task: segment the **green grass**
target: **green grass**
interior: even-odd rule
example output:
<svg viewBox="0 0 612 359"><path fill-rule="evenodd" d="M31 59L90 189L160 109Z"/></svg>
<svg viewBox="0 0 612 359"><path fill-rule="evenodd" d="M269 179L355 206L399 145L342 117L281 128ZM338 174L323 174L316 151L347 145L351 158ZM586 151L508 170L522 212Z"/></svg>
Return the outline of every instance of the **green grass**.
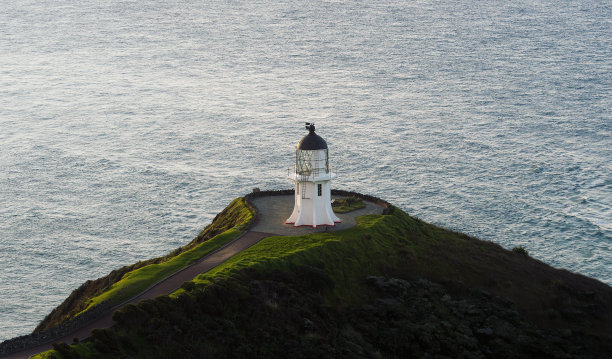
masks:
<svg viewBox="0 0 612 359"><path fill-rule="evenodd" d="M59 344L54 344L55 349L40 353L33 356L30 358L43 359L48 359L69 358L74 357L69 354L67 355L63 355L66 351L65 349L71 350L68 347L61 343ZM92 358L99 357L99 354L91 344L92 343L79 343L71 347L80 357L87 358Z"/></svg>
<svg viewBox="0 0 612 359"><path fill-rule="evenodd" d="M278 236L266 238L250 248L239 253L213 269L196 277L193 281L196 287L205 287L215 282L229 277L241 270L250 267L267 270L286 270L297 265L320 262L324 264L326 270L337 284L331 297L346 297L343 295L351 292L356 282L366 276L381 273L378 268L381 257L388 261L394 256L396 260L400 261L391 240L386 239L394 232L393 226L399 221L413 221L409 216L396 217L398 216L366 215L357 218L357 225L350 229L290 237L286 236ZM179 296L185 290L179 289L172 296ZM373 257L380 258L376 261ZM336 259L345 258L341 261Z"/></svg>
<svg viewBox="0 0 612 359"><path fill-rule="evenodd" d="M226 279L244 269L251 268L262 271L278 270L289 271L297 266L312 265L323 268L336 284L333 291L326 296L329 304L353 304L365 300L359 288L363 286L363 279L371 275L392 275L409 272L437 280L452 279L479 285L482 277L478 263L478 256L490 250L492 244L488 242L472 241L465 235L447 230L415 219L391 205L391 215L365 215L357 218L355 227L340 231L333 231L293 237L284 236L268 237L246 250L239 253L215 268L194 278L193 282L197 288L204 288L218 281ZM176 297L186 290L180 289L172 295Z"/></svg>
<svg viewBox="0 0 612 359"><path fill-rule="evenodd" d="M231 202L224 213L233 213L232 218L236 223L234 227L221 233L206 241L196 245L189 249L172 257L161 263L147 265L127 273L117 282L112 285L105 291L87 301L85 309L78 313L77 316L83 313L104 301L108 301L112 304L117 304L122 302L137 295L157 282L186 267L210 253L235 239L244 232L243 228L251 220L253 215L242 198L238 198Z"/></svg>
<svg viewBox="0 0 612 359"><path fill-rule="evenodd" d="M363 200L355 197L345 197L347 198L335 199L333 208L334 212L339 213L346 213L358 209L365 207Z"/></svg>
<svg viewBox="0 0 612 359"><path fill-rule="evenodd" d="M79 315L104 301L108 301L114 304L119 303L135 296L159 281L184 268L208 254L237 238L243 231L236 229L231 229L195 247L163 263L149 265L130 272L124 275L122 279L111 286L108 290L97 296L89 300L86 308Z"/></svg>

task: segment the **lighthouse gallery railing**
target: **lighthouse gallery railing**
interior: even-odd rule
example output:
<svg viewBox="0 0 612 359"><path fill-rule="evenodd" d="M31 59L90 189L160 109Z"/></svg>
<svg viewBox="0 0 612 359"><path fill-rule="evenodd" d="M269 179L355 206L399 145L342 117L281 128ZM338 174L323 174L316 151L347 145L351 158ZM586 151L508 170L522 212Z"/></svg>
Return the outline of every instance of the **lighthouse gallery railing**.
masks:
<svg viewBox="0 0 612 359"><path fill-rule="evenodd" d="M312 181L318 178L326 176L332 173L336 173L333 167L329 165L326 167L318 168L314 168L298 172L295 165L288 168L287 171L287 177L291 177L296 176L298 181L302 182L307 181Z"/></svg>

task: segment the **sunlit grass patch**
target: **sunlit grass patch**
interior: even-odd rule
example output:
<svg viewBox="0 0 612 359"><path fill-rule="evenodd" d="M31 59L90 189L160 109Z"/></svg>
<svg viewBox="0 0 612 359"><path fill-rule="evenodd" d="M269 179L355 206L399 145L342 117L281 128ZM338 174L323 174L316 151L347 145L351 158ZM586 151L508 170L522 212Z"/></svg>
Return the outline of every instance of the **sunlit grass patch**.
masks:
<svg viewBox="0 0 612 359"><path fill-rule="evenodd" d="M252 218L253 214L241 197L231 202L223 213L214 220L212 225L227 226L225 221L236 225L234 227L205 241L198 244L196 240L184 252L177 251L177 254L160 263L150 264L127 273L117 282L113 284L105 291L87 301L86 306L77 316L105 301L115 305L137 295L161 280L197 261L208 254L232 241L244 232L243 228L247 225ZM208 231L213 226L208 226Z"/></svg>
<svg viewBox="0 0 612 359"><path fill-rule="evenodd" d="M339 198L334 200L332 204L332 208L334 212L339 213L346 213L357 209L364 208L365 205L362 199L354 197L347 197L345 198Z"/></svg>

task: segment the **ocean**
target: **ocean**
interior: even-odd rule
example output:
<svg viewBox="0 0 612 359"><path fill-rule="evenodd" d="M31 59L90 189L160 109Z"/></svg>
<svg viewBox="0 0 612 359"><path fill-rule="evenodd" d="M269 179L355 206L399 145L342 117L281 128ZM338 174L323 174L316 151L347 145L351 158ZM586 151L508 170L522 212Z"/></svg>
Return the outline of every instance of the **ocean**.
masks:
<svg viewBox="0 0 612 359"><path fill-rule="evenodd" d="M522 245L537 260L612 283L612 3L592 0L345 1L168 1L16 0L2 4L0 28L0 341L31 332L39 321L85 280L98 278L123 265L162 255L190 241L233 199L253 190L291 188L286 169L293 165L295 145L306 132L304 122L316 122L318 132L329 144L330 163L339 174L332 187L380 196L418 218L511 248Z"/></svg>

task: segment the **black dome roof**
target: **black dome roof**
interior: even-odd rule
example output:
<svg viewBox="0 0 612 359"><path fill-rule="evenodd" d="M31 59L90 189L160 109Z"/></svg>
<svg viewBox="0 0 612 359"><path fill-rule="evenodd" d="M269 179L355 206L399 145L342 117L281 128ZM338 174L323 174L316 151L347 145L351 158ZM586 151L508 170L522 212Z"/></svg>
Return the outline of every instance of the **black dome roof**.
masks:
<svg viewBox="0 0 612 359"><path fill-rule="evenodd" d="M298 144L297 147L298 150L320 150L328 148L326 141L315 133L315 128L314 123L308 126L309 130L309 134L303 137Z"/></svg>

